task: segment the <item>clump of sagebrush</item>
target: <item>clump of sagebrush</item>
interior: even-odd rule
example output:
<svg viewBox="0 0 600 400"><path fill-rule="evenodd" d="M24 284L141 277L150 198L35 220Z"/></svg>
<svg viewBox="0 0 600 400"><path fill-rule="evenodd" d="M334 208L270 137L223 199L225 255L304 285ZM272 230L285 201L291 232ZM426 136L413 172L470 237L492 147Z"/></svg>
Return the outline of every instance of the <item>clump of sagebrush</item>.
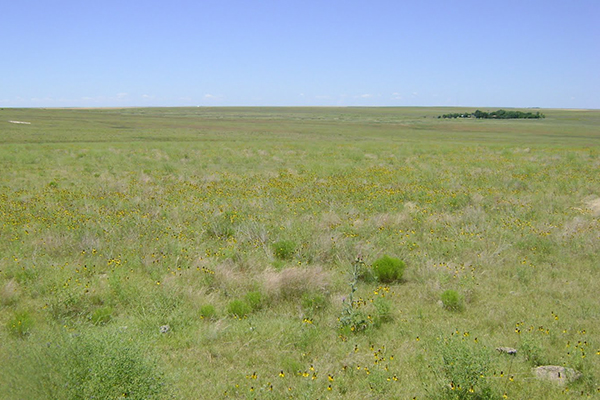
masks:
<svg viewBox="0 0 600 400"><path fill-rule="evenodd" d="M393 258L386 255L379 259L375 261L372 265L372 270L374 275L380 283L391 283L402 280L403 275L405 267L405 263L401 260L397 258Z"/></svg>
<svg viewBox="0 0 600 400"><path fill-rule="evenodd" d="M13 317L8 321L7 326L8 331L14 336L19 337L23 337L27 336L30 332L34 324L33 319L28 311L24 310L25 311L19 311L14 313Z"/></svg>
<svg viewBox="0 0 600 400"><path fill-rule="evenodd" d="M461 311L464 307L464 303L463 298L457 291L449 289L445 291L441 294L441 300L443 305L445 309L452 311Z"/></svg>
<svg viewBox="0 0 600 400"><path fill-rule="evenodd" d="M239 318L243 318L247 316L253 309L243 300L237 299L230 302L227 307L227 310L229 314Z"/></svg>
<svg viewBox="0 0 600 400"><path fill-rule="evenodd" d="M294 241L288 240L284 240L273 243L273 249L275 257L280 260L287 260L292 259L296 251L296 245Z"/></svg>

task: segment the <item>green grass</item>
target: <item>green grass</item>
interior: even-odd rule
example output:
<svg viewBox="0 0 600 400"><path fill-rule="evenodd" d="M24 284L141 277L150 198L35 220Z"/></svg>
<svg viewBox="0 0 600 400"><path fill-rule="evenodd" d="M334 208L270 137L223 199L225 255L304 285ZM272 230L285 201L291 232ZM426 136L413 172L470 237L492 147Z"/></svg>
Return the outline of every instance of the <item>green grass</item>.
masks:
<svg viewBox="0 0 600 400"><path fill-rule="evenodd" d="M599 292L600 228L600 110L543 110L544 120L438 120L436 115L467 110L453 108L134 108L105 110L0 109L0 366L0 385L4 398L85 398L92 393L115 399L121 389L140 398L477 398L567 398L598 394L600 370ZM358 278L357 255L369 266L388 253L406 263L401 281L386 282ZM579 369L585 377L565 388L533 380L530 369L541 362ZM450 287L461 296L462 312L450 312L439 305L442 293ZM340 319L349 315L365 329L340 329ZM500 345L519 349L515 358L494 351ZM28 121L31 125L10 124L9 120ZM169 334L159 333L163 325L170 325ZM452 382L466 392L452 391Z"/></svg>

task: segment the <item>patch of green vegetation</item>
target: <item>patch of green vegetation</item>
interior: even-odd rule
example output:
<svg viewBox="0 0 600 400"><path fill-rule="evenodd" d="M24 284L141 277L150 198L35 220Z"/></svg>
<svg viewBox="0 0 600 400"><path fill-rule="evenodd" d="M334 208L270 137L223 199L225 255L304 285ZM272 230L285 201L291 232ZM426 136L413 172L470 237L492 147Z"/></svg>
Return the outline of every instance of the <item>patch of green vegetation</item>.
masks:
<svg viewBox="0 0 600 400"><path fill-rule="evenodd" d="M280 260L288 260L292 259L296 251L296 245L293 241L289 240L284 240L273 243L273 248L275 257Z"/></svg>
<svg viewBox="0 0 600 400"><path fill-rule="evenodd" d="M93 311L90 317L91 322L95 325L103 325L109 322L112 318L113 312L113 308L109 306L103 306L105 307L100 307Z"/></svg>
<svg viewBox="0 0 600 400"><path fill-rule="evenodd" d="M451 289L448 289L441 294L441 300L444 308L451 311L462 311L464 308L464 300L462 296L456 291Z"/></svg>
<svg viewBox="0 0 600 400"><path fill-rule="evenodd" d="M252 312L252 308L247 302L243 300L238 299L230 302L227 306L227 311L229 314L241 319L245 317Z"/></svg>
<svg viewBox="0 0 600 400"><path fill-rule="evenodd" d="M259 310L263 305L265 300L263 294L259 291L252 291L245 294L244 299L247 304L248 304L253 311Z"/></svg>
<svg viewBox="0 0 600 400"><path fill-rule="evenodd" d="M384 256L381 258L376 260L372 265L372 269L375 276L379 282L384 283L391 283L396 282L402 280L403 275L405 267L405 263L401 260L397 258L393 258L388 256Z"/></svg>
<svg viewBox="0 0 600 400"><path fill-rule="evenodd" d="M31 315L28 311L24 310L13 313L15 314L13 316L6 325L9 332L14 336L19 338L23 338L29 334L34 324L34 321Z"/></svg>
<svg viewBox="0 0 600 400"><path fill-rule="evenodd" d="M470 113L451 113L438 116L438 118L466 118L489 119L536 119L545 118L545 114L542 114L538 111L534 113L530 112L524 112L516 110L506 110L500 109L500 110L489 112L485 112L478 110L474 112Z"/></svg>
<svg viewBox="0 0 600 400"><path fill-rule="evenodd" d="M210 320L216 318L216 310L214 306L209 304L201 306L200 311L200 315L203 319Z"/></svg>
<svg viewBox="0 0 600 400"><path fill-rule="evenodd" d="M487 378L491 369L491 352L466 337L453 334L450 338L442 338L439 348L441 359L441 384L433 398L446 399L477 399L486 400L499 399L500 395L494 390L492 382Z"/></svg>
<svg viewBox="0 0 600 400"><path fill-rule="evenodd" d="M157 357L148 352L147 343L126 333L113 331L93 332L89 331L82 335L67 334L62 332L42 341L38 340L29 341L11 349L7 359L11 366L10 371L5 370L0 378L3 384L3 394L9 398L59 398L80 399L95 398L114 399L124 397L135 399L165 398L169 391Z"/></svg>
<svg viewBox="0 0 600 400"><path fill-rule="evenodd" d="M564 365L583 372L582 379L567 386L568 392L594 396L600 383L600 335L595 328L600 306L590 298L600 290L597 269L600 250L598 211L600 150L599 110L540 110L547 118L534 120L438 119L438 115L464 111L456 108L156 108L100 110L0 109L0 366L0 387L5 398L77 398L94 391L109 399L121 396L108 388L144 387L128 392L146 398L399 398L456 397L458 383L467 397L555 398L560 395L555 387L531 378L531 367L540 364ZM444 289L453 288L467 307L452 317L439 303ZM388 268L380 275L369 265L383 254L394 255L411 268ZM484 376L473 382L474 371L457 369L463 358L485 366ZM465 340L449 343L459 350L445 354L437 338L450 332ZM515 357L496 352L500 345L519 349ZM8 120L32 121L31 125L8 124Z"/></svg>

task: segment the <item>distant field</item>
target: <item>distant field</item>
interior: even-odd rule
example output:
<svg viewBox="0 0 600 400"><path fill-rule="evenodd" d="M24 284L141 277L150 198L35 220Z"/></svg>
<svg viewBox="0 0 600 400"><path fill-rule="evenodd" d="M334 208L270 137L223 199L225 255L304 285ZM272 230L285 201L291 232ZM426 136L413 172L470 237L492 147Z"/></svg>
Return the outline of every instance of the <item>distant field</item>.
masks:
<svg viewBox="0 0 600 400"><path fill-rule="evenodd" d="M0 399L85 398L297 398L542 399L600 397L600 110L540 110L547 118L539 120L442 120L436 116L477 108L139 108L105 109L4 109L0 109ZM557 364L582 372L581 378L564 386L534 379L532 367ZM387 255L407 264L401 279L386 281L375 261ZM515 357L497 352L500 345L518 349Z"/></svg>

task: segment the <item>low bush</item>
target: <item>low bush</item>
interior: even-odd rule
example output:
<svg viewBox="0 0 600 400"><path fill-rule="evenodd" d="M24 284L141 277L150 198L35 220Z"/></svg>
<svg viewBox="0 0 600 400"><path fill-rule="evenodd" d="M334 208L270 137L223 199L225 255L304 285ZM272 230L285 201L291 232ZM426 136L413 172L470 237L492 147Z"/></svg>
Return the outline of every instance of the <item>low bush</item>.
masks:
<svg viewBox="0 0 600 400"><path fill-rule="evenodd" d="M464 308L463 299L461 295L457 291L453 290L445 290L441 295L441 300L445 309L452 311L460 311Z"/></svg>
<svg viewBox="0 0 600 400"><path fill-rule="evenodd" d="M405 267L405 263L401 260L397 258L393 258L388 256L385 256L375 261L372 265L372 269L375 276L379 282L384 283L392 283L396 281L401 281Z"/></svg>
<svg viewBox="0 0 600 400"><path fill-rule="evenodd" d="M214 306L209 304L207 305L203 305L200 309L200 315L202 319L208 319L206 320L214 319L216 316L216 311Z"/></svg>

